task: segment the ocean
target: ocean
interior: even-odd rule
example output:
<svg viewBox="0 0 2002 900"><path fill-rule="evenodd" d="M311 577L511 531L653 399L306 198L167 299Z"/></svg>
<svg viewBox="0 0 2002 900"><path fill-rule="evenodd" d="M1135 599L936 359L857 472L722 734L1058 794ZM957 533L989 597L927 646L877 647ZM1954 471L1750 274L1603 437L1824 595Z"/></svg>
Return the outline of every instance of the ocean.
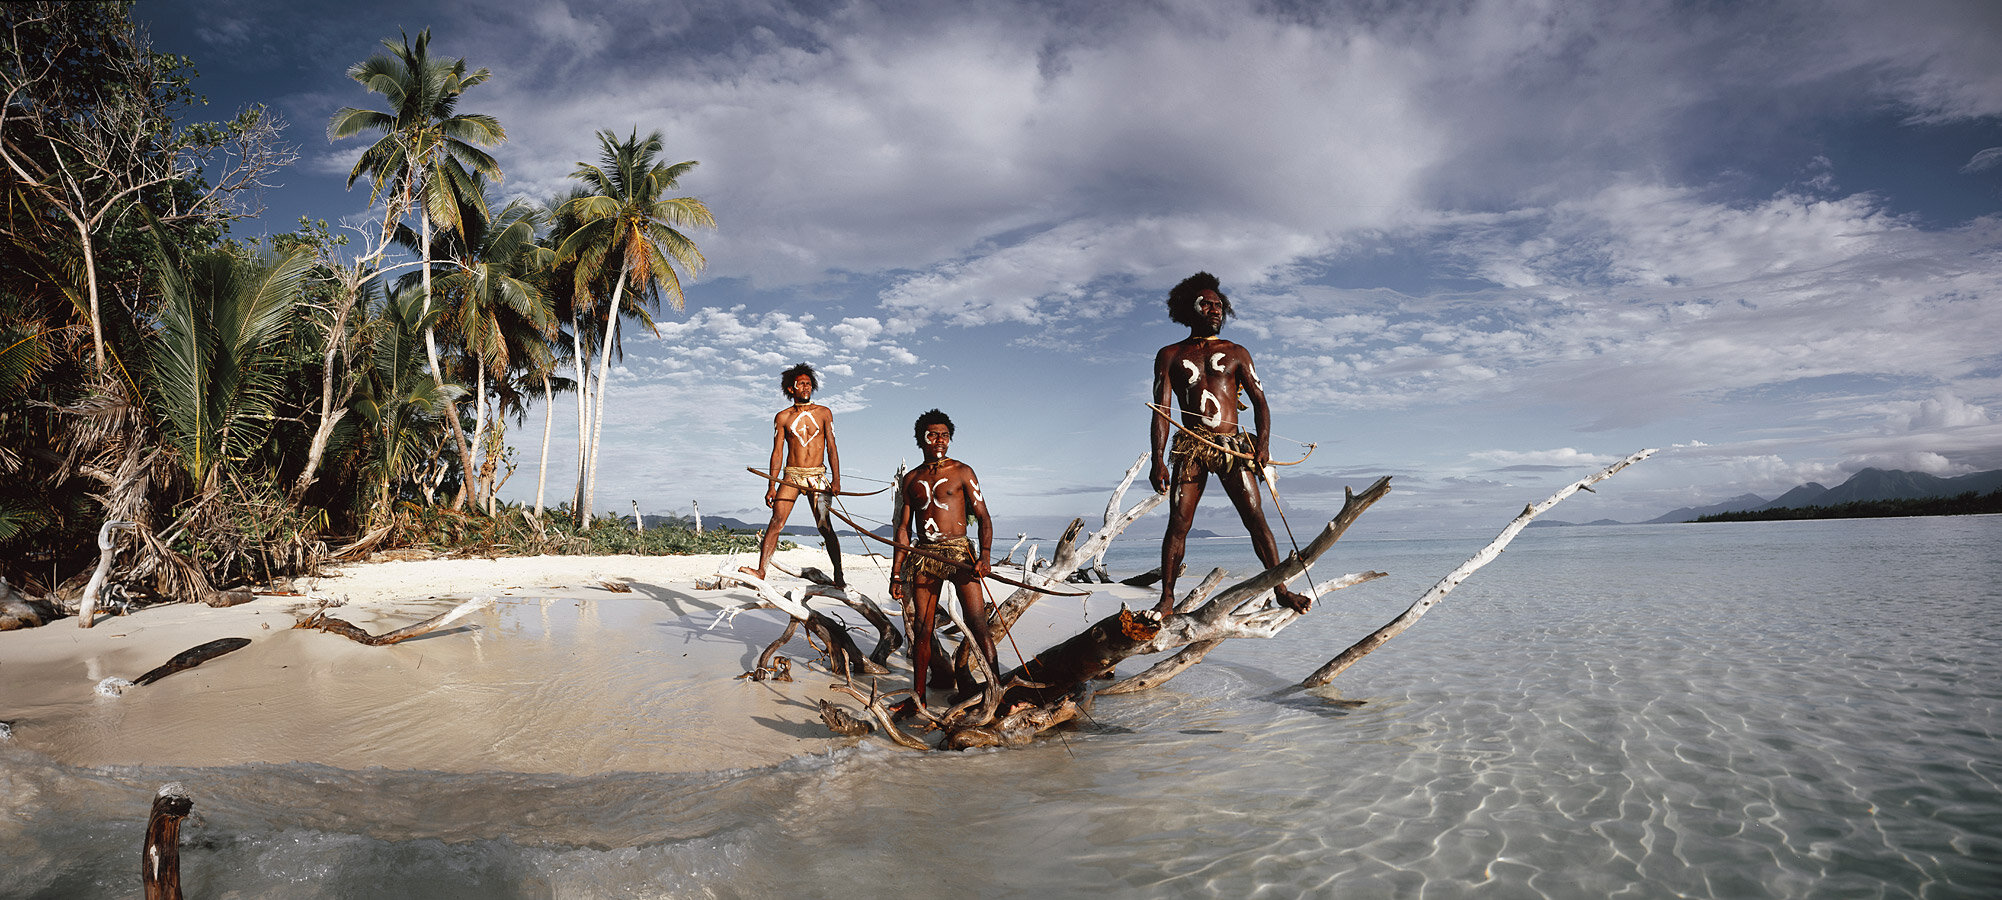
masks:
<svg viewBox="0 0 2002 900"><path fill-rule="evenodd" d="M0 897L134 897L140 830L130 808L167 780L201 784L197 815L184 831L183 876L190 897L747 898L851 895L968 897L1995 898L2002 893L2002 516L1970 517L1532 529L1408 631L1319 691L1293 688L1308 672L1399 612L1488 539L1348 539L1316 569L1317 578L1373 568L1393 575L1331 596L1273 641L1234 640L1160 691L1101 700L1084 729L1025 750L922 755L874 741L765 768L696 775L620 774L584 778L275 765L202 769L66 767L0 742ZM1243 539L1195 543L1191 563L1251 565ZM1143 540L1114 548L1115 576L1151 567L1158 551Z"/></svg>

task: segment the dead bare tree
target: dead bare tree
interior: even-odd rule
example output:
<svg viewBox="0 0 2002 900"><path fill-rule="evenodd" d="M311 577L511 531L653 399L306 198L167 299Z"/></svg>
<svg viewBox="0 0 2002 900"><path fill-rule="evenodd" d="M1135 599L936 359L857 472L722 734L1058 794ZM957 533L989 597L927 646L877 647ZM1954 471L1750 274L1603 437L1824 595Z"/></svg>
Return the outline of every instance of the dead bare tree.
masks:
<svg viewBox="0 0 2002 900"><path fill-rule="evenodd" d="M1230 638L1271 638L1302 616L1274 600L1273 589L1303 575L1371 505L1390 493L1389 478L1382 478L1360 494L1346 490L1344 508L1304 547L1274 566L1211 596L1224 577L1219 569L1190 592L1168 616L1122 609L1001 676L1000 704L985 703L977 713L962 707L930 724L944 733L940 749L1019 745L1088 711L1094 695L1088 684L1131 657L1180 649L1179 653L1098 693L1128 693L1158 686L1201 660L1208 651ZM1490 560L1536 516L1567 497L1656 452L1645 449L1563 489L1541 503L1529 506L1488 547L1450 574L1401 616L1337 657L1309 678L1304 686L1322 685L1367 653L1404 630L1462 580ZM1075 523L1059 544L1052 574L1063 575L1094 554L1099 539L1108 540L1133 517L1108 517L1108 526L1081 543L1074 538L1082 523ZM902 746L929 749L927 743L900 729L891 717L887 695L865 694L851 686L844 689L863 704L887 737ZM1034 591L1020 591L996 610L997 628L1003 632L1034 599ZM1362 572L1313 585L1316 596L1382 577L1384 572Z"/></svg>
<svg viewBox="0 0 2002 900"><path fill-rule="evenodd" d="M172 111L187 100L186 73L152 50L122 8L106 4L36 3L9 4L0 41L0 162L13 181L58 213L74 232L80 253L96 369L100 377L108 377L96 243L102 233L146 199L161 224L194 219L221 221L243 214L232 204L266 186L270 174L295 160L296 153L278 141L284 124L263 107L249 107L225 125L178 126Z"/></svg>

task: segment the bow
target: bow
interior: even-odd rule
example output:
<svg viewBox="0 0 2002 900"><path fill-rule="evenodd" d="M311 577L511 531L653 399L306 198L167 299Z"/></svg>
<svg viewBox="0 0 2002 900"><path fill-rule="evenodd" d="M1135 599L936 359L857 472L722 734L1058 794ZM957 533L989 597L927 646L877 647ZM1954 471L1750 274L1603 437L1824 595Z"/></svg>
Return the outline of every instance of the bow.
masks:
<svg viewBox="0 0 2002 900"><path fill-rule="evenodd" d="M970 568L968 565L876 534L838 510L833 510L833 514L852 527L861 535L914 555L959 568ZM990 572L987 577L1009 585L1054 596L1085 597L1092 592L1069 592L1040 587Z"/></svg>
<svg viewBox="0 0 2002 900"><path fill-rule="evenodd" d="M816 488L790 481L781 476L775 476L761 469L747 466L747 471L765 478L780 485L792 487L802 492L825 494L833 496L870 496L886 491L887 487L875 491L865 492L835 491L824 488Z"/></svg>
<svg viewBox="0 0 2002 900"><path fill-rule="evenodd" d="M1224 454L1250 462L1257 461L1251 456L1218 444L1184 425L1172 414L1173 410L1162 405L1147 401L1147 406L1175 427L1195 440ZM1317 443L1305 442L1307 451L1300 459L1288 462L1284 461L1266 460L1269 466L1293 466L1301 464L1309 458L1317 447Z"/></svg>

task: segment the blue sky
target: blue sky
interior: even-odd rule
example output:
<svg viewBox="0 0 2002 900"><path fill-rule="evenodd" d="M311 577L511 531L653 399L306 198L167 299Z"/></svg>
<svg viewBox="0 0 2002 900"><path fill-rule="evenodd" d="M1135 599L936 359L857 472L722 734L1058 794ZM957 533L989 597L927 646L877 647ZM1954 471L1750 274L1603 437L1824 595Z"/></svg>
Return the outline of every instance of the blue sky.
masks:
<svg viewBox="0 0 2002 900"><path fill-rule="evenodd" d="M1382 474L1397 488L1365 521L1392 532L1493 532L1525 503L1640 447L1665 452L1551 514L1552 518L1643 520L1674 508L1844 478L1866 465L1953 475L2002 465L2002 3L1982 2L1577 3L1009 2L923 3L347 2L148 0L137 8L159 49L193 56L216 119L254 101L279 112L302 156L239 234L289 230L300 215L360 222L368 196L341 187L362 141L327 142L324 124L339 106L377 104L343 73L402 30L433 29L433 50L494 71L460 106L502 120L507 194L542 199L560 192L601 131L664 131L668 158L701 161L681 187L713 208L720 227L695 235L710 262L654 336L630 332L610 395L599 508L763 517L763 483L741 470L767 458L779 370L799 360L818 366L851 480L920 459L909 426L922 410L943 407L960 427L953 455L976 467L1004 535L1103 510L1104 495L1146 446L1148 364L1156 348L1185 336L1161 307L1167 287L1198 269L1218 274L1240 313L1224 333L1252 350L1274 406L1275 457L1319 450L1280 482L1295 530ZM521 500L534 490L542 414L511 430L520 464L503 494ZM574 406L559 399L552 456L553 501L574 457ZM1199 517L1198 527L1237 530L1221 507Z"/></svg>

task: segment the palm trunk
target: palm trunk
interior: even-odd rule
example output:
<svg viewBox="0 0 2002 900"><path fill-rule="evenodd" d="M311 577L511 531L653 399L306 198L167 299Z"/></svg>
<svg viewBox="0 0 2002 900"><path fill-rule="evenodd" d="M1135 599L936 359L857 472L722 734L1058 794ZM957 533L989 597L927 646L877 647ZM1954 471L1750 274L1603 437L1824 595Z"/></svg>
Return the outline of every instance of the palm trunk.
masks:
<svg viewBox="0 0 2002 900"><path fill-rule="evenodd" d="M553 428L553 390L549 375L545 370L541 376L545 394L545 428L542 442L538 474L538 485L534 505L534 518L539 521L543 512L543 506L547 479L549 450Z"/></svg>
<svg viewBox="0 0 2002 900"><path fill-rule="evenodd" d="M486 375L484 365L476 360L475 422L470 444L476 461L480 467L473 498L476 506L483 502L491 515L490 455L483 443L487 427Z"/></svg>
<svg viewBox="0 0 2002 900"><path fill-rule="evenodd" d="M453 502L453 509L463 509L468 499L476 474L471 449L464 431L459 422L457 402L453 401L445 415L461 461L462 477L458 492ZM427 212L420 210L420 223L422 246L422 285L423 291L422 312L427 318L431 309L432 295L432 278L430 248L431 229ZM443 392L442 370L432 325L427 323L424 329L424 338L428 359L436 386Z"/></svg>
<svg viewBox="0 0 2002 900"><path fill-rule="evenodd" d="M597 375L599 381L594 404L588 486L586 493L586 506L594 506L605 397L608 388L609 360L616 333L624 287L630 268L629 260L622 268L609 306L605 331L600 350L599 371Z"/></svg>
<svg viewBox="0 0 2002 900"><path fill-rule="evenodd" d="M581 338L584 324L580 315L573 318L573 363L575 368L578 397L578 453L577 476L572 495L573 519L577 525L582 526L586 520L584 516L584 497L589 446L588 439L588 402L592 393L585 367L585 358Z"/></svg>

